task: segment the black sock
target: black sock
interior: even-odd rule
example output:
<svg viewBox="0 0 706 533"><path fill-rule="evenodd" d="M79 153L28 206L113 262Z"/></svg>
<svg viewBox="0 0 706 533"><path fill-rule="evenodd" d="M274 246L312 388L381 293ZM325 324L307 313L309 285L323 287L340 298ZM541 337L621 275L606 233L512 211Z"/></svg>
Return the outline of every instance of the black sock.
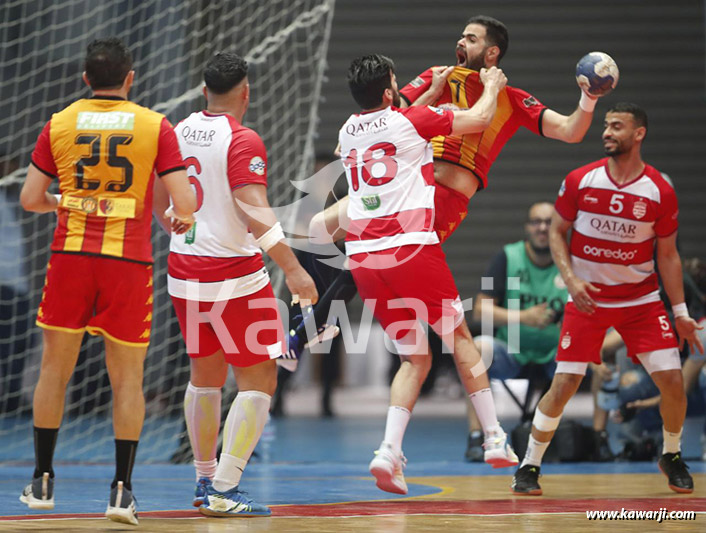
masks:
<svg viewBox="0 0 706 533"><path fill-rule="evenodd" d="M116 461L116 470L115 477L110 488L116 488L118 481L122 481L125 488L132 491L131 481L131 477L136 455L136 450L138 445L138 441L124 440L115 439Z"/></svg>
<svg viewBox="0 0 706 533"><path fill-rule="evenodd" d="M51 478L55 477L52 465L54 452L59 430L58 428L39 428L35 426L34 431L35 461L35 470L33 476L35 478L42 476L44 472L49 472Z"/></svg>

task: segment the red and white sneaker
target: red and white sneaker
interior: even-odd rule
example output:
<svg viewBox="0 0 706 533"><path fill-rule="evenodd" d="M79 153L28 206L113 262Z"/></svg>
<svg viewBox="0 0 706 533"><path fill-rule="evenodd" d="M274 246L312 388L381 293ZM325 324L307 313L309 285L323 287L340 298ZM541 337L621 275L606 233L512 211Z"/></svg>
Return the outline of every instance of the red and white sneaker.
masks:
<svg viewBox="0 0 706 533"><path fill-rule="evenodd" d="M383 442L378 450L374 452L375 456L369 466L369 471L376 479L376 484L378 488L385 491L398 494L407 494L408 490L404 477L403 471L406 465L407 461L401 452L397 454L388 443Z"/></svg>

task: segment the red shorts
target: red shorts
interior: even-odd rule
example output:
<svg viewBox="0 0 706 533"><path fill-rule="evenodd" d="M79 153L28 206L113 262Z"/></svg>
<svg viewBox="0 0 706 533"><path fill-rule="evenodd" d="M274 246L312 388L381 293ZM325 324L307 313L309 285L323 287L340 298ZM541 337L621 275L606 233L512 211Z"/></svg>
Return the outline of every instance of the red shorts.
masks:
<svg viewBox="0 0 706 533"><path fill-rule="evenodd" d="M635 355L664 349L678 347L677 338L667 317L667 313L662 301L637 306L614 308L598 307L591 316L577 310L572 301L565 306L564 316L557 354L556 361L588 362L601 363L600 354L602 344L607 330L613 326L620 335L628 350L628 354L635 363L640 364Z"/></svg>
<svg viewBox="0 0 706 533"><path fill-rule="evenodd" d="M44 328L72 332L86 331L94 335L102 335L112 340L126 345L145 346L149 344L153 302L153 266L109 257L54 253L48 264L45 284L38 312L37 325Z"/></svg>
<svg viewBox="0 0 706 533"><path fill-rule="evenodd" d="M172 297L177 317L186 343L187 352L191 358L207 357L222 349L227 363L239 367L248 367L282 355L285 349L284 333L277 300L269 284L253 294L221 302L198 302Z"/></svg>
<svg viewBox="0 0 706 533"><path fill-rule="evenodd" d="M453 232L457 229L461 222L466 216L468 212L468 208L469 198L455 190L437 183L435 187L435 208L434 229L438 236L441 243L448 239Z"/></svg>
<svg viewBox="0 0 706 533"><path fill-rule="evenodd" d="M393 340L399 340L414 328L411 324L421 320L429 324L440 335L448 334L460 324L464 317L457 288L439 244L422 246L413 245L367 254L362 253L351 256L351 272L361 297L388 334ZM401 307L397 307L394 301L390 309L390 301L399 299L403 300ZM395 264L385 264L393 256L396 260Z"/></svg>

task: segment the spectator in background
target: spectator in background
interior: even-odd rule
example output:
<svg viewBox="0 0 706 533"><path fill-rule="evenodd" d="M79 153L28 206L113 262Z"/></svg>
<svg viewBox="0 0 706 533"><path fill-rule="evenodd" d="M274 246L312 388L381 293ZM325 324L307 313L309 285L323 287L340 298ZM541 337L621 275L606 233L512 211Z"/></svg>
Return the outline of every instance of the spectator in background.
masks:
<svg viewBox="0 0 706 533"><path fill-rule="evenodd" d="M479 322L490 313L496 330L494 337L485 335L475 337L475 343L489 368L488 378L501 380L517 378L531 366L539 367L548 381L552 379L556 365L554 360L560 332L560 322L567 296L567 289L551 257L548 232L554 210L553 204L549 202L539 202L530 206L525 226L525 239L504 246L491 262L483 280L482 291L477 298L478 304L474 306L474 320ZM483 460L483 437L477 416L469 400L467 407L469 422L469 439L465 456L468 461L479 462ZM519 321L519 338L513 342L509 325L512 320ZM488 358L492 353L492 363Z"/></svg>

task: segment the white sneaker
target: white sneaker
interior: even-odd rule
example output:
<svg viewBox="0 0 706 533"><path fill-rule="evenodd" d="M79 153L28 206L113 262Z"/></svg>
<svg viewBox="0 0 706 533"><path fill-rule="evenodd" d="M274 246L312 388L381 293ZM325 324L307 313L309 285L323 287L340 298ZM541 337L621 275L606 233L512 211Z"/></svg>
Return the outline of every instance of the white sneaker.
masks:
<svg viewBox="0 0 706 533"><path fill-rule="evenodd" d="M375 456L369 466L369 471L376 479L376 486L384 491L399 494L407 494L408 490L403 473L407 461L401 452L398 455L387 442L383 442L378 450L374 452Z"/></svg>
<svg viewBox="0 0 706 533"><path fill-rule="evenodd" d="M485 438L483 445L484 451L484 461L489 464L494 468L500 468L514 466L518 464L519 460L513 449L507 442L507 434L504 433L491 435Z"/></svg>
<svg viewBox="0 0 706 533"><path fill-rule="evenodd" d="M135 499L131 491L124 487L123 481L118 481L117 486L111 489L109 504L105 513L105 517L113 521L133 525L138 525L138 518Z"/></svg>

